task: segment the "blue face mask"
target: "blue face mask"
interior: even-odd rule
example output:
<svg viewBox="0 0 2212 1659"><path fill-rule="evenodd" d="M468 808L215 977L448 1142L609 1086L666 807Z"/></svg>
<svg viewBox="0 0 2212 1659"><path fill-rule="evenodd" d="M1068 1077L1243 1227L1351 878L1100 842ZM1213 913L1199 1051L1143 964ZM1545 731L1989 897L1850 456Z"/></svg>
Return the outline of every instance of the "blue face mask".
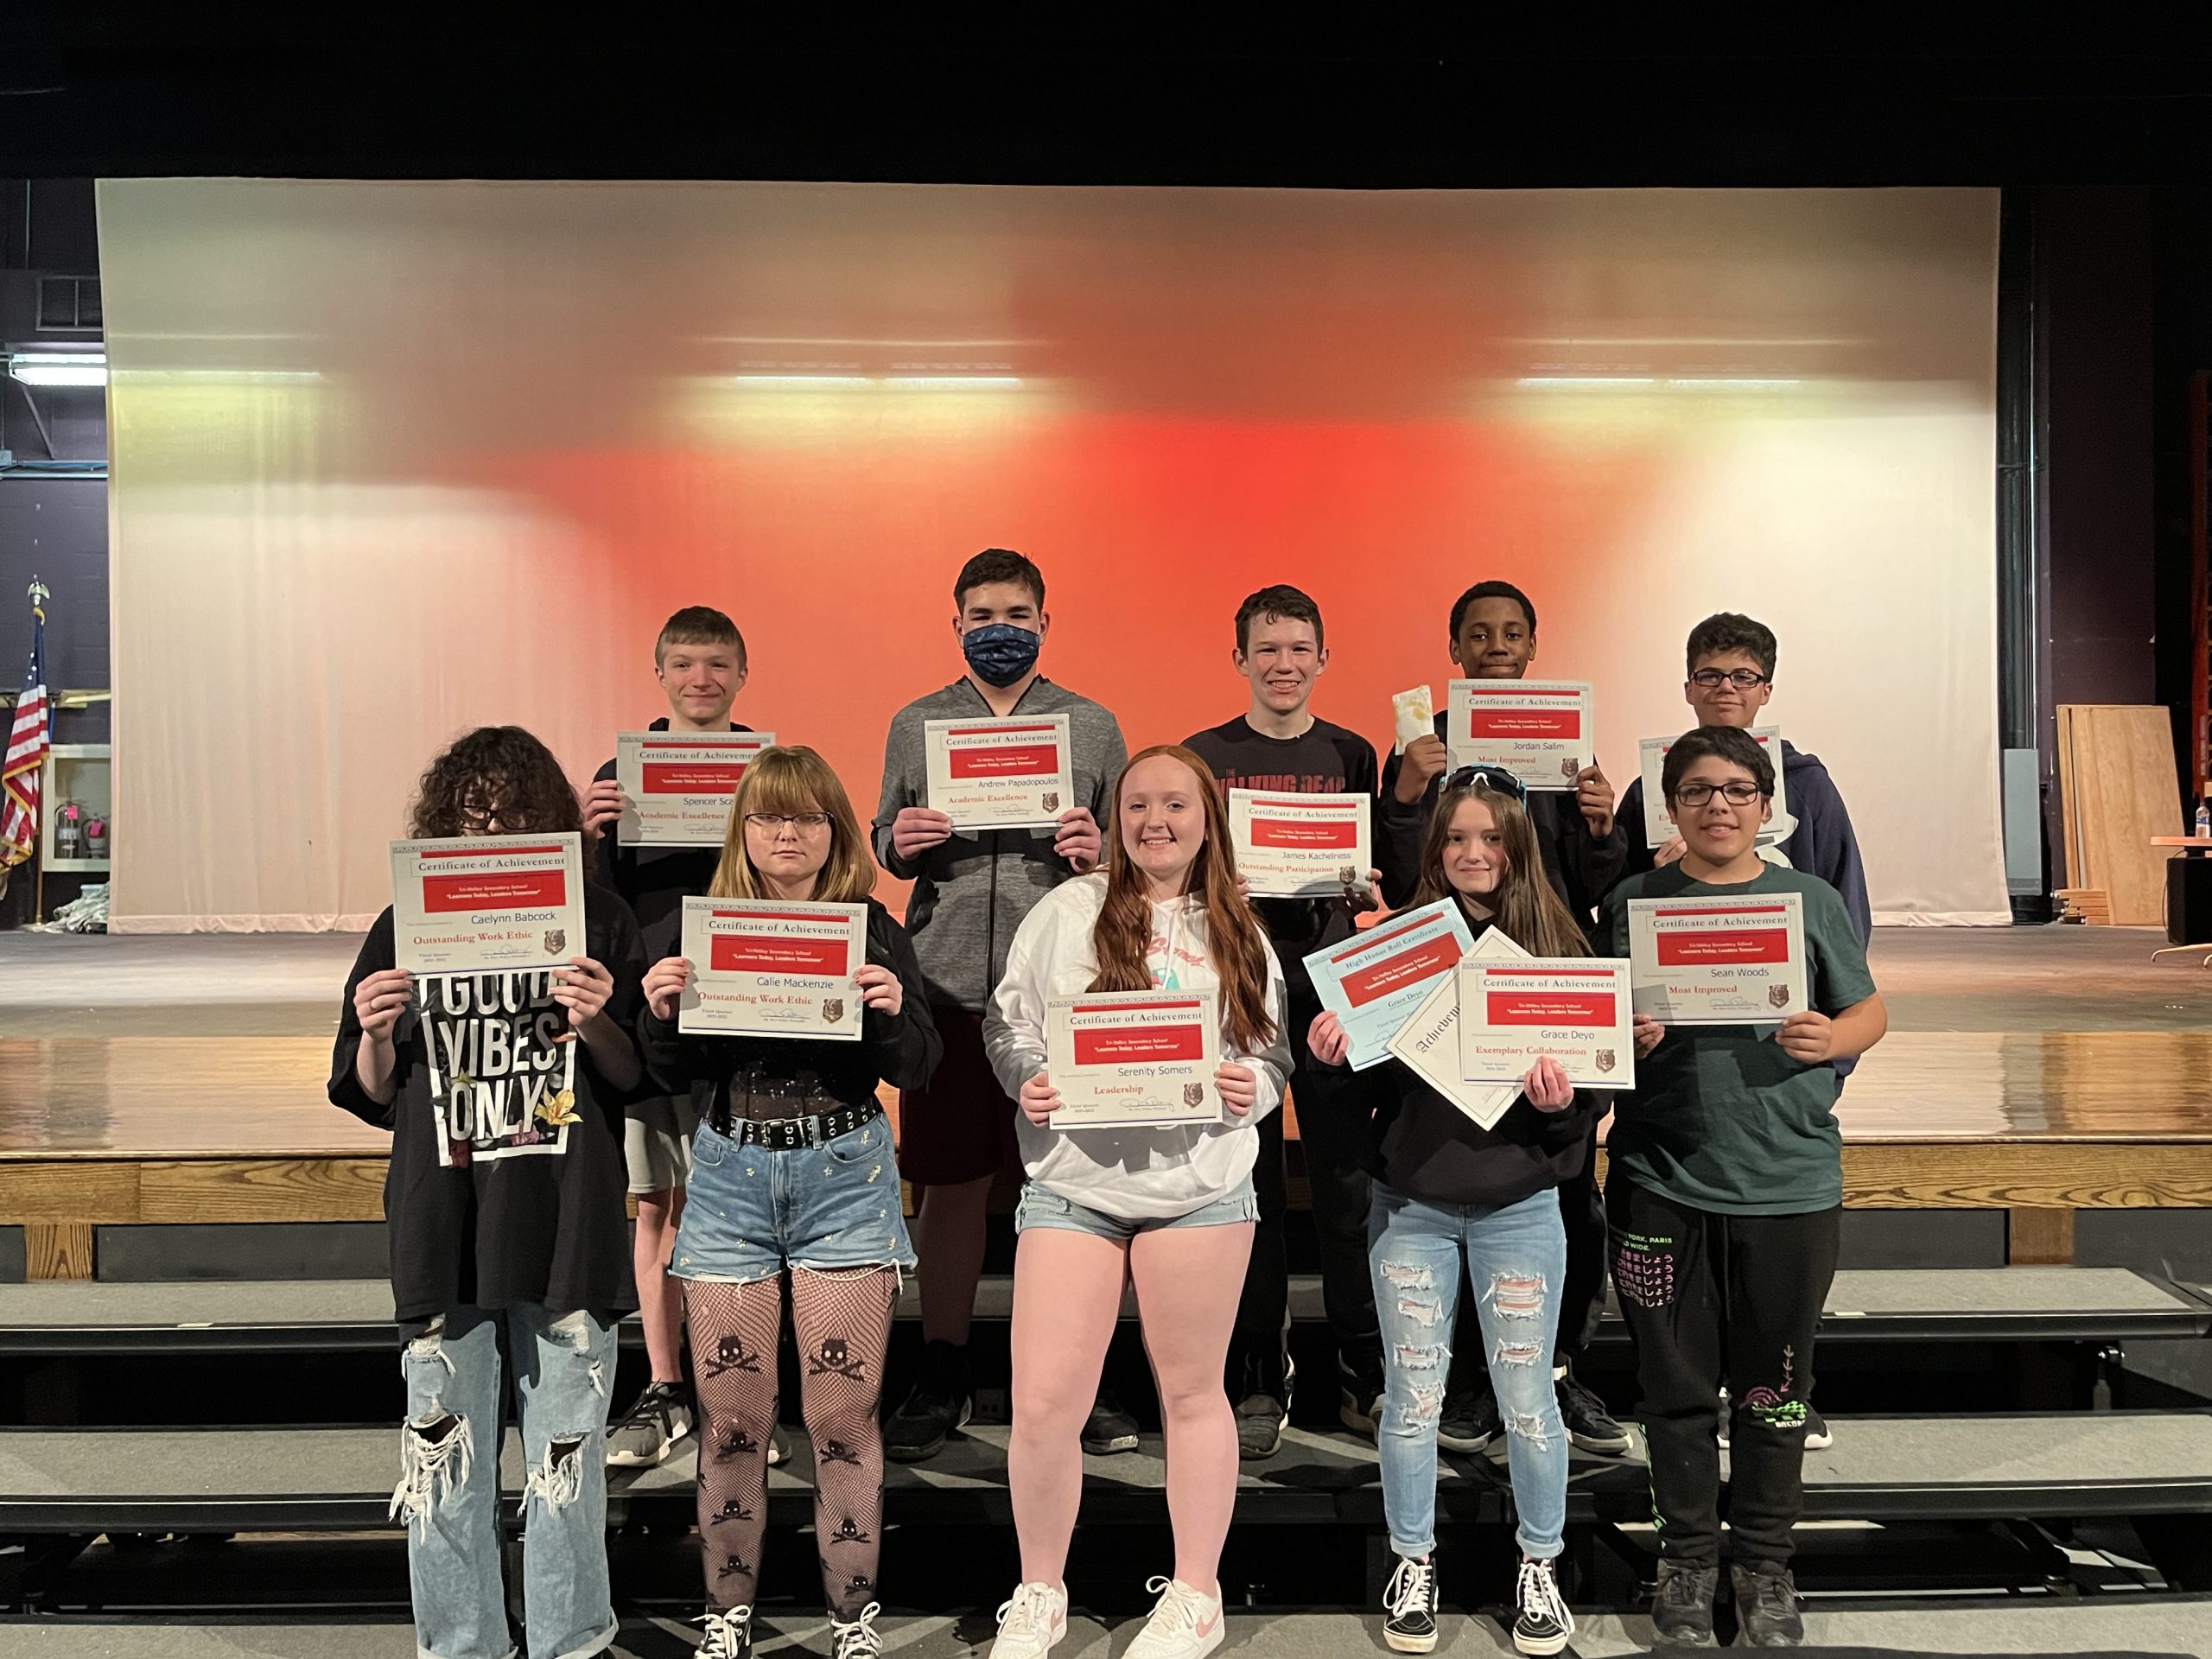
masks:
<svg viewBox="0 0 2212 1659"><path fill-rule="evenodd" d="M1007 687L1019 680L1034 666L1041 646L1041 634L1007 624L991 624L970 630L962 636L962 647L967 664L980 679L995 687Z"/></svg>

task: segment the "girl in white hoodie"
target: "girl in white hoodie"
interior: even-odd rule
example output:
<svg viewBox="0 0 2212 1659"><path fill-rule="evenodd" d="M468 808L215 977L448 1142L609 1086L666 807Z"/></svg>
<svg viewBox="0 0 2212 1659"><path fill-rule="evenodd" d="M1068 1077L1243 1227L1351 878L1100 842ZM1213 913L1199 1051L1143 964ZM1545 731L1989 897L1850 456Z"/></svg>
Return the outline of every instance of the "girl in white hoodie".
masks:
<svg viewBox="0 0 2212 1659"><path fill-rule="evenodd" d="M1019 1141L1027 1177L1020 1204L1012 1334L1014 1422L1007 1465L1024 1580L1001 1611L993 1659L1040 1659L1066 1632L1064 1567L1081 1494L1080 1430L1090 1408L1126 1280L1133 1282L1166 1425L1167 1497L1178 1558L1151 1619L1124 1659L1203 1659L1224 1637L1217 1563L1233 1506L1237 1471L1236 1428L1224 1384L1224 1362L1258 1214L1252 1181L1258 1120L1279 1105L1288 1066L1281 969L1238 884L1222 798L1205 762L1181 746L1156 746L1131 759L1116 782L1106 870L1064 883L1038 903L1018 929L985 1022L985 1046L1000 1084L1020 1102ZM1214 1077L1227 1121L1188 1128L1058 1131L1051 1125L1061 1099L1046 1071L1046 1004L1053 996L1154 988L1217 990L1223 1060Z"/></svg>

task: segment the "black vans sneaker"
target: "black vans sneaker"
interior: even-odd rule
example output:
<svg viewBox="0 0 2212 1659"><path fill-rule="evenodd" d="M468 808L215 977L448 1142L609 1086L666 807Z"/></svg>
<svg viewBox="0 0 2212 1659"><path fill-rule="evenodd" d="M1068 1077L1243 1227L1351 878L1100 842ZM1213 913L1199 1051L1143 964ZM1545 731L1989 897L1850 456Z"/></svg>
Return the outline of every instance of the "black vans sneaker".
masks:
<svg viewBox="0 0 2212 1659"><path fill-rule="evenodd" d="M1574 1630L1574 1621L1560 1591L1554 1560L1523 1559L1520 1564L1516 1590L1516 1618L1513 1630L1514 1647L1522 1655L1552 1656L1563 1650Z"/></svg>
<svg viewBox="0 0 2212 1659"><path fill-rule="evenodd" d="M1802 1646L1804 1630L1792 1572L1784 1562L1760 1561L1730 1568L1739 1627L1738 1646L1772 1648Z"/></svg>
<svg viewBox="0 0 2212 1659"><path fill-rule="evenodd" d="M1445 1450L1465 1454L1480 1452L1495 1442L1503 1445L1503 1426L1497 1402L1486 1375L1462 1389L1448 1391L1440 1417L1437 1433L1439 1445Z"/></svg>
<svg viewBox="0 0 2212 1659"><path fill-rule="evenodd" d="M1655 1646L1709 1648L1716 1645L1713 1610L1719 1578L1718 1567L1701 1567L1662 1560L1658 1564L1656 1586L1652 1605Z"/></svg>
<svg viewBox="0 0 2212 1659"><path fill-rule="evenodd" d="M967 1425L973 1413L966 1347L940 1341L925 1343L922 1377L883 1427L884 1453L890 1461L918 1462L940 1452L949 1434Z"/></svg>
<svg viewBox="0 0 2212 1659"><path fill-rule="evenodd" d="M1079 1437L1083 1451L1092 1455L1109 1455L1135 1451L1140 1441L1139 1427L1135 1416L1123 1408L1111 1390L1102 1385L1096 1392L1093 1406Z"/></svg>
<svg viewBox="0 0 2212 1659"><path fill-rule="evenodd" d="M1389 1647L1396 1652L1422 1654L1433 1652L1438 1642L1438 1592L1432 1562L1402 1558L1384 1592L1384 1637Z"/></svg>
<svg viewBox="0 0 2212 1659"><path fill-rule="evenodd" d="M1625 1428L1611 1415L1599 1398L1576 1381L1569 1370L1555 1378L1555 1392L1559 1411L1571 1444L1583 1450L1605 1455L1621 1455L1631 1450L1631 1439Z"/></svg>

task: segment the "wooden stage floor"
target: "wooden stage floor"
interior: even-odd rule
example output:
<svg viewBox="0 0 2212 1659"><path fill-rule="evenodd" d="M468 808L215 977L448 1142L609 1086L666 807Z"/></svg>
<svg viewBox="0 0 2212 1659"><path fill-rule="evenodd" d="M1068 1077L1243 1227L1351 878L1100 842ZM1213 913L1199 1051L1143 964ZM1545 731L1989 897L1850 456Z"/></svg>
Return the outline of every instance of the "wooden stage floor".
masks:
<svg viewBox="0 0 2212 1659"><path fill-rule="evenodd" d="M386 1137L326 1104L323 1093L340 989L358 940L334 936L80 937L0 933L0 1224L23 1224L34 1274L79 1272L95 1222L376 1218ZM1892 1033L1861 1065L1840 1102L1849 1203L1872 1207L2001 1207L2013 1211L2015 1260L2070 1259L2072 1211L2082 1206L2212 1205L2212 975L2189 956L2150 961L2164 936L2152 930L2050 926L2035 929L1878 930L1872 963L1891 1009Z"/></svg>

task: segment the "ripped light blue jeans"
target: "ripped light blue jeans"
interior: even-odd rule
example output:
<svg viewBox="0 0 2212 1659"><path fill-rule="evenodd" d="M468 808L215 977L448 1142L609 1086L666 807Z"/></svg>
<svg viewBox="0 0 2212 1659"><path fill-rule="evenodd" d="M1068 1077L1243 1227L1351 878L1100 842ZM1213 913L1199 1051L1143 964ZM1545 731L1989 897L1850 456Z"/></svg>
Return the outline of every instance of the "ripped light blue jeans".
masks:
<svg viewBox="0 0 2212 1659"><path fill-rule="evenodd" d="M1438 1205L1396 1193L1377 1181L1371 1192L1368 1254L1383 1349L1386 1389L1376 1444L1392 1548L1402 1557L1425 1557L1434 1548L1437 1441L1465 1255L1468 1279L1478 1288L1480 1329L1505 1431L1518 1543L1529 1559L1555 1558L1561 1551L1569 1447L1556 1402L1551 1365L1567 1253L1558 1192L1549 1188L1503 1209Z"/></svg>
<svg viewBox="0 0 2212 1659"><path fill-rule="evenodd" d="M524 1597L530 1659L576 1659L604 1649L616 1633L607 1558L604 1433L616 1357L614 1332L582 1310L560 1315L539 1305L523 1304L496 1311L458 1306L402 1345L408 1416L401 1429L402 1473L391 1512L406 1522L417 1649L422 1659L503 1659L512 1654L502 1586L498 1513L501 1432L499 1332L504 1323L516 1375L524 1467Z"/></svg>

